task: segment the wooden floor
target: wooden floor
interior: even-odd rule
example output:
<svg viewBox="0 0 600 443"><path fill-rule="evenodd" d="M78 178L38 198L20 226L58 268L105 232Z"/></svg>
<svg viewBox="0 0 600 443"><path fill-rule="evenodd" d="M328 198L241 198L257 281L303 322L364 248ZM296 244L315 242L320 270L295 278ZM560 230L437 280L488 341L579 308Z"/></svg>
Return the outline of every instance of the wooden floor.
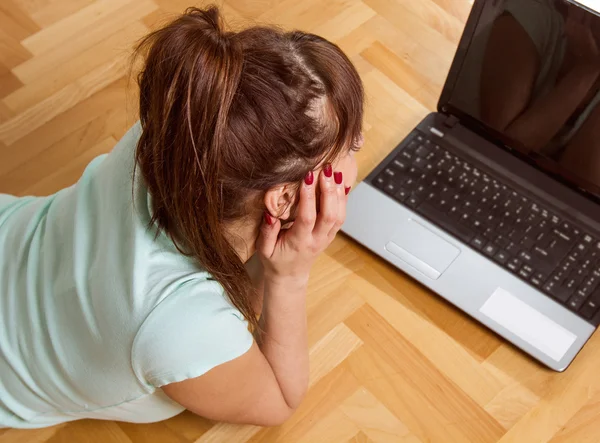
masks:
<svg viewBox="0 0 600 443"><path fill-rule="evenodd" d="M309 295L309 329L312 382L307 399L294 417L281 428L265 429L212 423L186 413L163 423L143 425L85 421L34 431L0 430L0 443L143 442L153 443L218 442L498 442L600 442L600 336L596 335L565 374L556 374L544 369L428 291L344 238L338 238L317 264ZM75 182L87 162L100 153L109 151L136 117L136 91L128 76L129 50L133 42L166 17L183 10L193 0L0 0L0 191L11 193L49 193ZM365 149L359 154L361 178L427 113L434 109L471 3L465 0L225 0L222 10L234 25L261 21L312 31L334 40L350 55L362 75L368 96Z"/></svg>

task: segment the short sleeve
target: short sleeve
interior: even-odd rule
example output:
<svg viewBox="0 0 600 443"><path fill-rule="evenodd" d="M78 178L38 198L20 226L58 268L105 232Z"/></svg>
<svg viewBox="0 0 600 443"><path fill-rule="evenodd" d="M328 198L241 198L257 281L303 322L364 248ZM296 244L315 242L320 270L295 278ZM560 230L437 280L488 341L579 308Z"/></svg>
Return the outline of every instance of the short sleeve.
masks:
<svg viewBox="0 0 600 443"><path fill-rule="evenodd" d="M156 388L172 383L200 376L217 366L232 360L246 353L253 343L253 335L249 332L247 322L222 292L185 285L157 305L139 329L132 347L132 366L139 380Z"/></svg>

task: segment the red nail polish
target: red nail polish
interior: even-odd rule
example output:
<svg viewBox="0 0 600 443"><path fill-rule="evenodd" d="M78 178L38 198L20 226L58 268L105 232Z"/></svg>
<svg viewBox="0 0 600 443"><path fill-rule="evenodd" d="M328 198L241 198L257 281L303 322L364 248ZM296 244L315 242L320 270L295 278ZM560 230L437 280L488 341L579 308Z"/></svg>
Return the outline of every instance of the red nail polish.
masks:
<svg viewBox="0 0 600 443"><path fill-rule="evenodd" d="M343 175L342 172L335 172L334 175L334 180L337 185L342 184L343 179Z"/></svg>
<svg viewBox="0 0 600 443"><path fill-rule="evenodd" d="M324 166L323 171L326 177L330 178L331 177L333 172L332 167L333 166L329 163Z"/></svg>
<svg viewBox="0 0 600 443"><path fill-rule="evenodd" d="M314 181L314 176L313 171L309 171L305 177L305 183L308 185L312 185Z"/></svg>
<svg viewBox="0 0 600 443"><path fill-rule="evenodd" d="M345 190L345 194L348 195L351 189L351 187L346 187Z"/></svg>
<svg viewBox="0 0 600 443"><path fill-rule="evenodd" d="M268 225L273 225L273 220L271 216L265 211L264 215L265 221Z"/></svg>

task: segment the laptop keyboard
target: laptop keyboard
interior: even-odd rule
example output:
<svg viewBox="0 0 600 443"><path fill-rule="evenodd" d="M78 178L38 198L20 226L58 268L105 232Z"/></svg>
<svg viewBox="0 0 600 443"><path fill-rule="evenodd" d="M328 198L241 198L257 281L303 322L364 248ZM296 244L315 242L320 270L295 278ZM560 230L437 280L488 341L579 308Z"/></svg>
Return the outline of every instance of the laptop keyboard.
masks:
<svg viewBox="0 0 600 443"><path fill-rule="evenodd" d="M594 324L600 324L600 279L600 241L569 220L564 219L538 202L524 196L501 181L446 150L424 135L417 135L371 180L374 185L393 198L429 220L482 254Z"/></svg>

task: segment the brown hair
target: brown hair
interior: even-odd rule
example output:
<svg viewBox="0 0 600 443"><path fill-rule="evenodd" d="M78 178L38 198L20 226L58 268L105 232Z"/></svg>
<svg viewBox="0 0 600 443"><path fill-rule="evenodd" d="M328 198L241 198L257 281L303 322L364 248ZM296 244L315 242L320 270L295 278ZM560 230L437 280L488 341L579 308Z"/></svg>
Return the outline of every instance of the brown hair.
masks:
<svg viewBox="0 0 600 443"><path fill-rule="evenodd" d="M262 216L264 192L285 183L300 183L304 176L322 162L334 160L360 136L363 112L363 88L358 74L351 62L337 46L318 36L297 31L286 32L270 27L253 27L236 33L223 31L218 9L213 6L205 10L191 8L173 22L145 37L136 50L136 55L144 54L145 63L139 75L141 135L135 157L153 201L153 224L168 233L182 252L194 257L223 287L234 305L255 328L257 323L252 307L254 292L244 264L226 237L226 223L251 215Z"/></svg>

